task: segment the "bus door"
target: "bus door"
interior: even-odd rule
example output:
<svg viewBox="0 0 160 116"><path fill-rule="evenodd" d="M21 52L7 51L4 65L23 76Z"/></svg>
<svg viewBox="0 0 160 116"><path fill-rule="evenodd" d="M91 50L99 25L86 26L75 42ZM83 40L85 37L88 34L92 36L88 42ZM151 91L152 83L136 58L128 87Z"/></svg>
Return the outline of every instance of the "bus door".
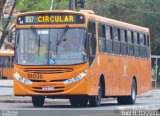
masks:
<svg viewBox="0 0 160 116"><path fill-rule="evenodd" d="M98 83L98 75L97 62L95 61L96 59L96 23L93 21L89 21L88 26L88 45L89 43L88 47L89 46L88 50L89 50L88 54L89 52L88 58L89 56L89 68L90 66L89 72L90 76L89 77L90 81L89 79L90 85L90 93L94 94L95 93L98 91L98 85L97 87Z"/></svg>

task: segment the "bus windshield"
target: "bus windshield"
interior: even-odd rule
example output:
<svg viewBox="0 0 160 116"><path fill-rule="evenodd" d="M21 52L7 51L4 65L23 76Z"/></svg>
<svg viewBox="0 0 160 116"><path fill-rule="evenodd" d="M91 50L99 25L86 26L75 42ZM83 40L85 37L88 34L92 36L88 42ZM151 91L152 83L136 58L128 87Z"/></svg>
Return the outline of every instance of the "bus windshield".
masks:
<svg viewBox="0 0 160 116"><path fill-rule="evenodd" d="M78 64L86 62L87 58L85 51L85 47L86 31L85 29L75 28L70 28L66 27L68 28L56 29L39 29L35 28L27 29L19 29L17 30L16 47L16 62L17 64L26 65L65 65Z"/></svg>

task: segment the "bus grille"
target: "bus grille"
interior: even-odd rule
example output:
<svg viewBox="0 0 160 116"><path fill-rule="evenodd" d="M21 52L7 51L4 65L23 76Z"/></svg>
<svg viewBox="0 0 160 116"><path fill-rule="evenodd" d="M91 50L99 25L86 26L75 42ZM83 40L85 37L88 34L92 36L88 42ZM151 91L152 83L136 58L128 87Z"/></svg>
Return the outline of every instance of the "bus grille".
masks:
<svg viewBox="0 0 160 116"><path fill-rule="evenodd" d="M38 69L32 68L26 68L28 69L23 69L24 72L33 73L44 74L48 74L61 73L71 72L74 70L71 68L48 68L46 69L42 68L44 69L40 68L36 68Z"/></svg>

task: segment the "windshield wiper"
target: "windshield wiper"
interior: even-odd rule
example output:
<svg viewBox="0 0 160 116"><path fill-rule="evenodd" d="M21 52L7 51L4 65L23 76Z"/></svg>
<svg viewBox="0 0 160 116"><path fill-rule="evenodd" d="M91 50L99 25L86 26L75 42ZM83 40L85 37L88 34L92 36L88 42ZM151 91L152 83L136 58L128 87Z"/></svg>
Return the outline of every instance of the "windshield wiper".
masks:
<svg viewBox="0 0 160 116"><path fill-rule="evenodd" d="M67 24L63 31L60 37L58 38L57 39L57 45L60 45L62 41L66 41L64 38L64 37L66 34L69 28L69 26Z"/></svg>
<svg viewBox="0 0 160 116"><path fill-rule="evenodd" d="M36 42L38 39L38 55L39 57L40 45L40 37L37 33L36 29L32 26L31 25L31 30L35 37L36 37Z"/></svg>

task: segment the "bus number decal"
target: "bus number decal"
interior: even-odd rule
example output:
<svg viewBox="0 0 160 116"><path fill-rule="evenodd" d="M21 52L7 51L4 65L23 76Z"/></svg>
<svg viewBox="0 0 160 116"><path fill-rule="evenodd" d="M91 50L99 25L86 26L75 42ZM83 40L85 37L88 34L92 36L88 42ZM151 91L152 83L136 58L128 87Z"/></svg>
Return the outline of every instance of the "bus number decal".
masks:
<svg viewBox="0 0 160 116"><path fill-rule="evenodd" d="M25 22L28 23L33 23L34 21L34 16L26 16L25 18Z"/></svg>
<svg viewBox="0 0 160 116"><path fill-rule="evenodd" d="M41 74L31 73L26 74L28 75L28 79L43 79L43 75Z"/></svg>

